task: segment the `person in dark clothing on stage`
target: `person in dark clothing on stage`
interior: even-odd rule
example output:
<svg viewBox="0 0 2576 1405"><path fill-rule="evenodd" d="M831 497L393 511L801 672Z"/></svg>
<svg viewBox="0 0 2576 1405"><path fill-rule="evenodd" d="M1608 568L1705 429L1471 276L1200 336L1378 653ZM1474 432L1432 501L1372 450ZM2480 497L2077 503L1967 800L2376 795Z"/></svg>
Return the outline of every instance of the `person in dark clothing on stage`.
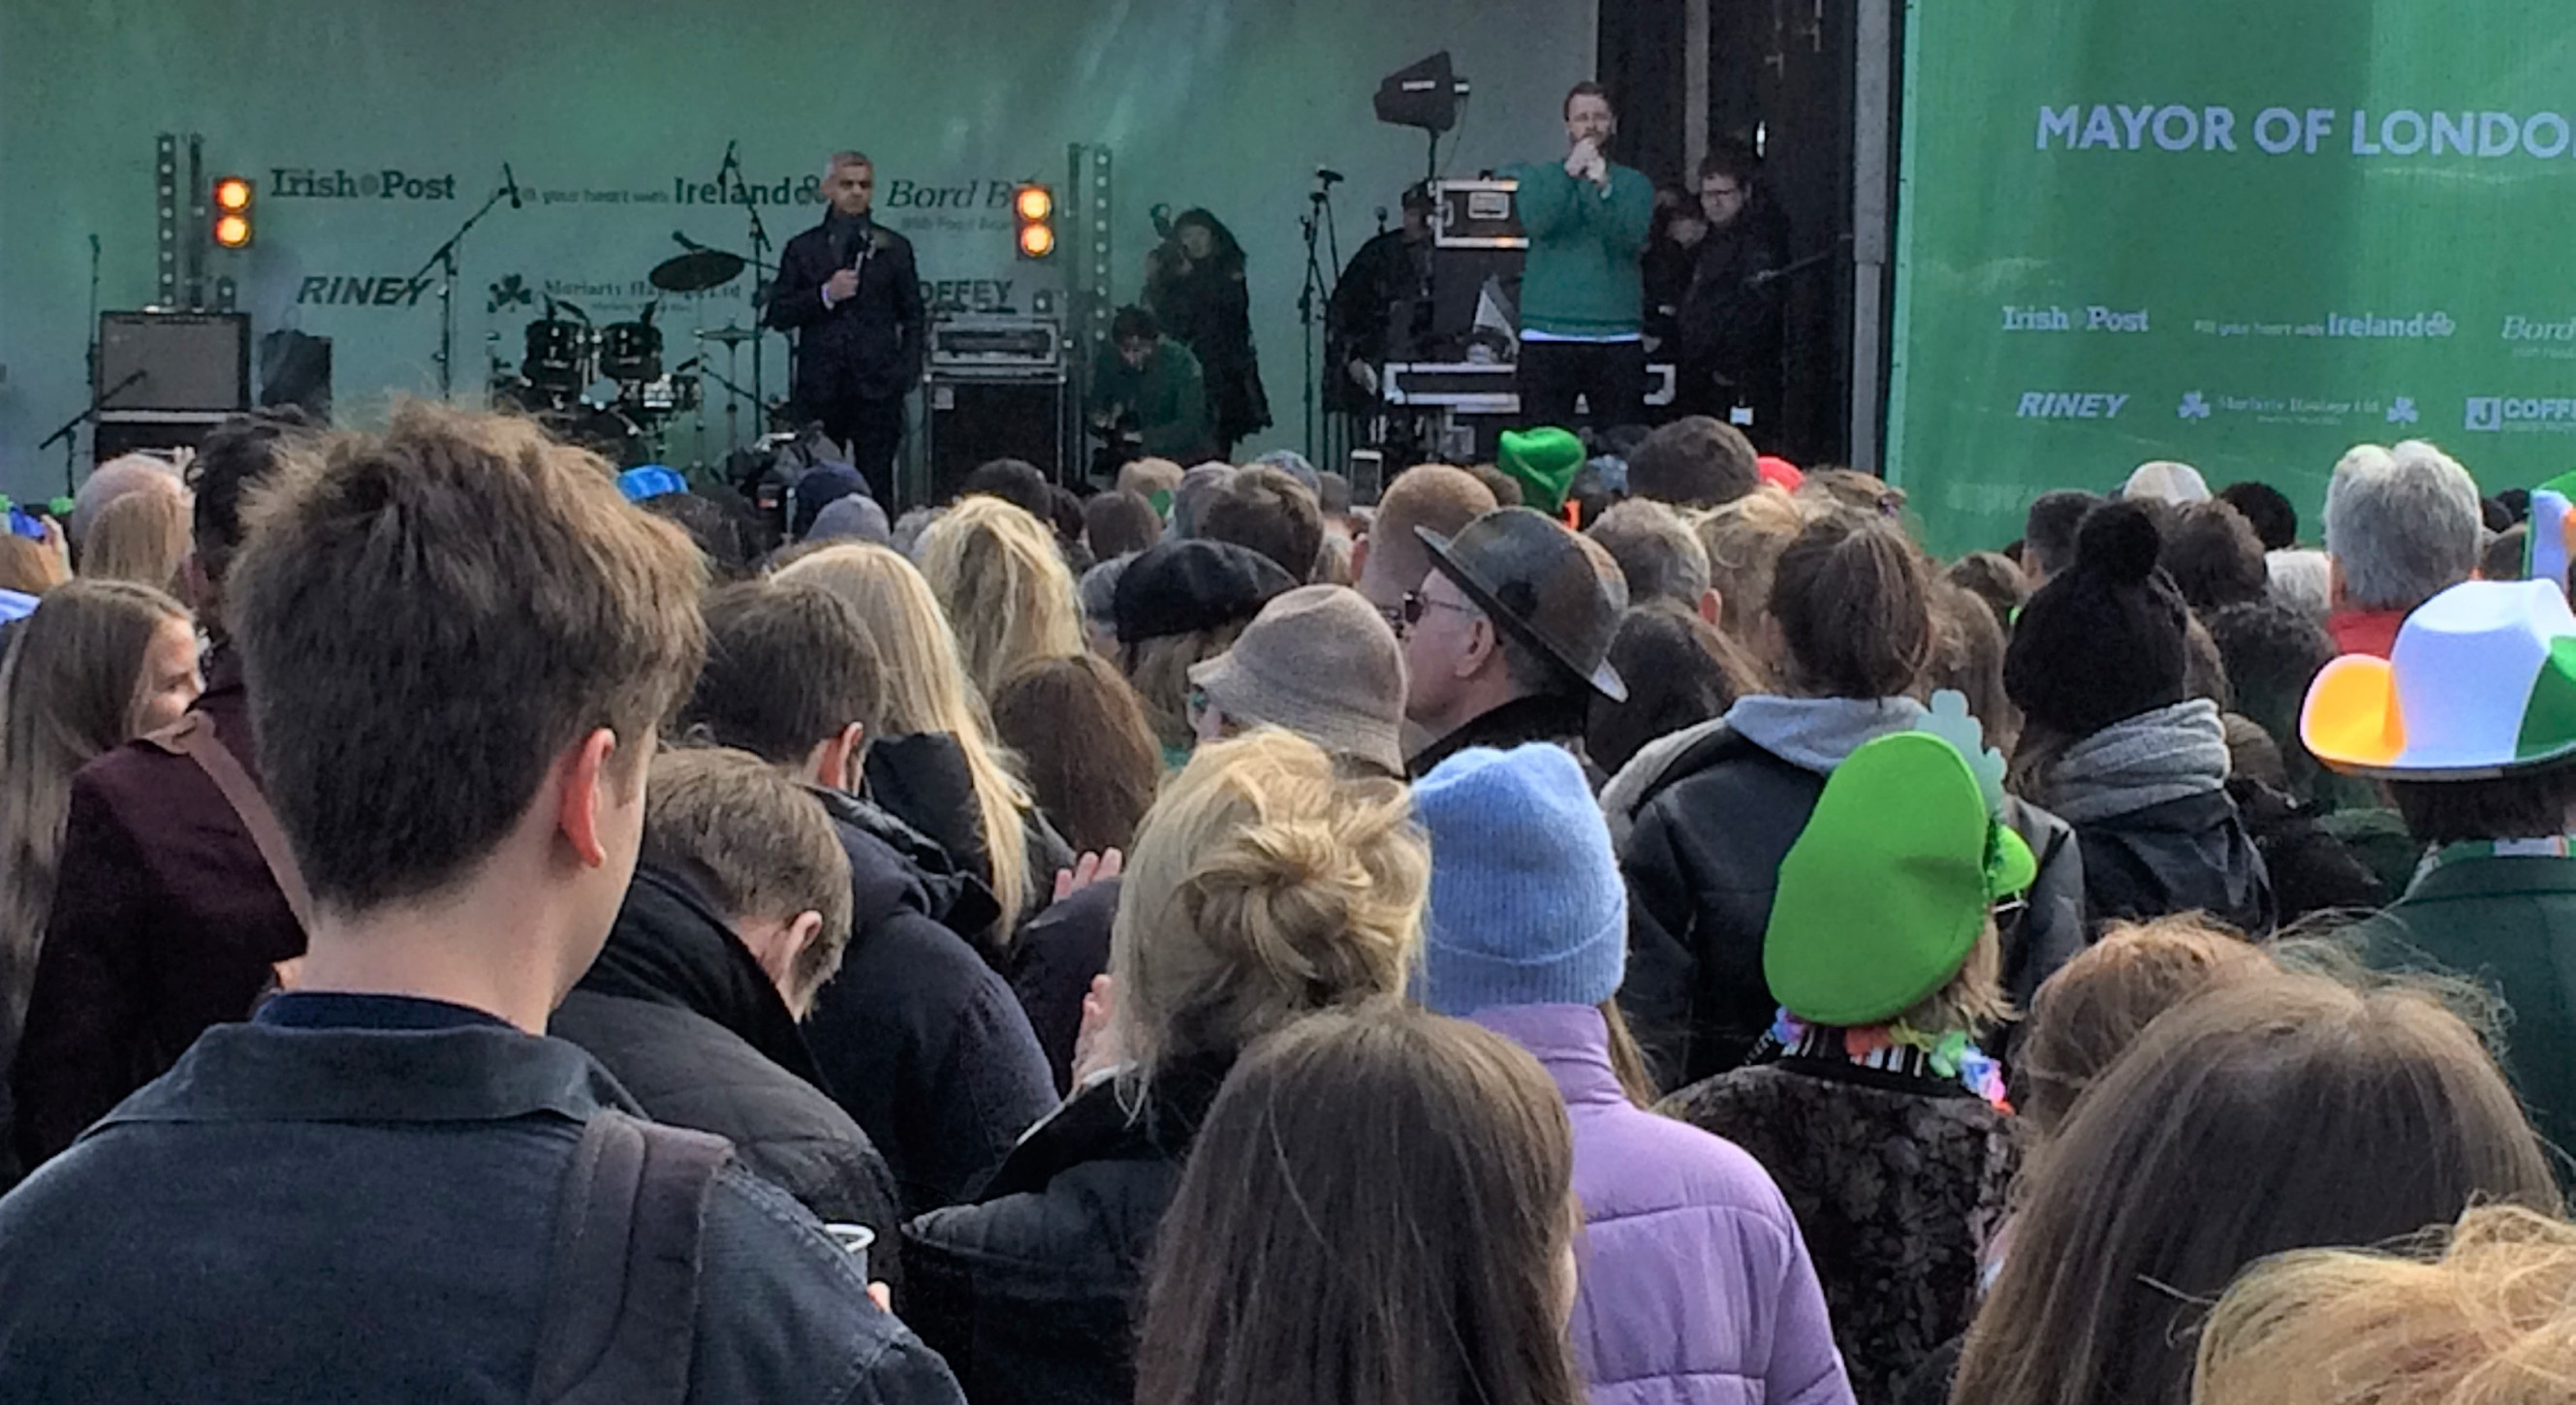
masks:
<svg viewBox="0 0 2576 1405"><path fill-rule="evenodd" d="M1322 395L1327 408L1364 412L1376 407L1375 368L1387 360L1413 356L1434 325L1430 291L1433 243L1431 195L1419 182L1403 191L1401 225L1377 234L1358 249L1343 270L1327 306L1327 367Z"/></svg>
<svg viewBox="0 0 2576 1405"><path fill-rule="evenodd" d="M1757 434L1766 433L1780 413L1783 284L1774 277L1787 261L1787 234L1777 210L1762 198L1757 182L1758 158L1741 144L1720 143L1700 166L1695 253L1688 281L1676 306L1673 354L1678 365L1677 410L1727 420L1738 405L1751 409Z"/></svg>
<svg viewBox="0 0 2576 1405"><path fill-rule="evenodd" d="M1244 251L1229 230L1205 209L1190 209L1172 221L1170 238L1153 252L1143 302L1160 320L1164 333L1188 348L1200 363L1205 381L1208 415L1214 426L1214 458L1230 461L1236 443L1273 423L1252 340Z"/></svg>
<svg viewBox="0 0 2576 1405"><path fill-rule="evenodd" d="M874 168L866 155L844 151L833 156L822 186L830 205L822 224L791 239L784 248L766 317L771 328L800 331L791 402L799 419L820 422L828 435L848 446L853 460L880 504L893 505L893 462L905 432L904 398L921 374L927 319L910 242L872 219Z"/></svg>

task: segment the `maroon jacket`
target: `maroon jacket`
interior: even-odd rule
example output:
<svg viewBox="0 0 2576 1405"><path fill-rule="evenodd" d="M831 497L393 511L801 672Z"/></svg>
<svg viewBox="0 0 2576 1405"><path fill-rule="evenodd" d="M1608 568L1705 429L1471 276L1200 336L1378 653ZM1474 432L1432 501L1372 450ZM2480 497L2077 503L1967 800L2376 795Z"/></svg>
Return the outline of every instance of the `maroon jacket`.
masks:
<svg viewBox="0 0 2576 1405"><path fill-rule="evenodd" d="M246 828L195 760L135 741L91 761L73 781L59 877L11 1079L15 1105L13 1144L26 1170L66 1148L81 1131L164 1070L210 1025L246 1018L275 962L301 954L305 938ZM196 706L256 781L259 774L239 664L220 650L209 666L207 689Z"/></svg>

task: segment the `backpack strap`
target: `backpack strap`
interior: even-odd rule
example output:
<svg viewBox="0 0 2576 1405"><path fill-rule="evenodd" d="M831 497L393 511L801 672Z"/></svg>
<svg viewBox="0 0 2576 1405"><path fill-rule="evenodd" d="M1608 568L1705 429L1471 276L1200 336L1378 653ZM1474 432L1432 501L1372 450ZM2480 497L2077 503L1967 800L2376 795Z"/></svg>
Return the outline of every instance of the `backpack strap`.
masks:
<svg viewBox="0 0 2576 1405"><path fill-rule="evenodd" d="M562 1182L529 1396L530 1405L680 1405L687 1400L706 1204L717 1177L733 1153L730 1143L712 1135L647 1122L605 1109L590 1118Z"/></svg>
<svg viewBox="0 0 2576 1405"><path fill-rule="evenodd" d="M192 711L174 726L147 739L165 751L190 758L213 783L241 821L281 891L299 927L309 934L312 930L312 906L309 891L277 817L236 756L218 735L213 719L201 711Z"/></svg>

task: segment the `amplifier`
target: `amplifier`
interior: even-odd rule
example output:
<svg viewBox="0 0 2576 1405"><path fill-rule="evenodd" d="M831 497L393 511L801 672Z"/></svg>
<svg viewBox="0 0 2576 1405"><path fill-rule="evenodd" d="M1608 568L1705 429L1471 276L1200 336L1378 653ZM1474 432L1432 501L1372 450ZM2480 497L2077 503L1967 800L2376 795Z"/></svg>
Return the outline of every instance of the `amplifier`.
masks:
<svg viewBox="0 0 2576 1405"><path fill-rule="evenodd" d="M926 389L926 442L929 477L928 503L952 499L965 476L984 463L1001 458L1017 458L1035 465L1055 483L1065 481L1066 382L1062 374L1018 377L944 375L934 372Z"/></svg>
<svg viewBox="0 0 2576 1405"><path fill-rule="evenodd" d="M1062 366L1063 354L1060 326L1053 318L971 314L940 317L931 323L928 359L933 369L1047 370Z"/></svg>
<svg viewBox="0 0 2576 1405"><path fill-rule="evenodd" d="M1443 180L1432 185L1434 243L1439 248L1526 249L1529 243L1518 216L1516 204L1517 180L1511 179Z"/></svg>
<svg viewBox="0 0 2576 1405"><path fill-rule="evenodd" d="M235 412L250 408L249 316L243 313L108 312L100 317L98 383L103 409L198 412ZM140 377L113 394L107 393L138 373Z"/></svg>

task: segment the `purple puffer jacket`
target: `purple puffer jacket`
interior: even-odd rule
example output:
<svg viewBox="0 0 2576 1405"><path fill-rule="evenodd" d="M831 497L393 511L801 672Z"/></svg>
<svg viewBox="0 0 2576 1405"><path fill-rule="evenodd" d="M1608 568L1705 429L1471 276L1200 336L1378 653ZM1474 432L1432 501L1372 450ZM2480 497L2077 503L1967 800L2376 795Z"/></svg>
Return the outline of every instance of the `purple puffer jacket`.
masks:
<svg viewBox="0 0 2576 1405"><path fill-rule="evenodd" d="M1471 1019L1527 1048L1547 1069L1565 1097L1573 1132L1575 1190L1588 1224L1571 1332L1593 1405L1848 1405L1853 1399L1813 1267L1791 1211L1764 1168L1731 1142L1633 1106L1620 1089L1609 1060L1607 1028L1599 1010L1581 1005L1536 1005L1479 1009Z"/></svg>

